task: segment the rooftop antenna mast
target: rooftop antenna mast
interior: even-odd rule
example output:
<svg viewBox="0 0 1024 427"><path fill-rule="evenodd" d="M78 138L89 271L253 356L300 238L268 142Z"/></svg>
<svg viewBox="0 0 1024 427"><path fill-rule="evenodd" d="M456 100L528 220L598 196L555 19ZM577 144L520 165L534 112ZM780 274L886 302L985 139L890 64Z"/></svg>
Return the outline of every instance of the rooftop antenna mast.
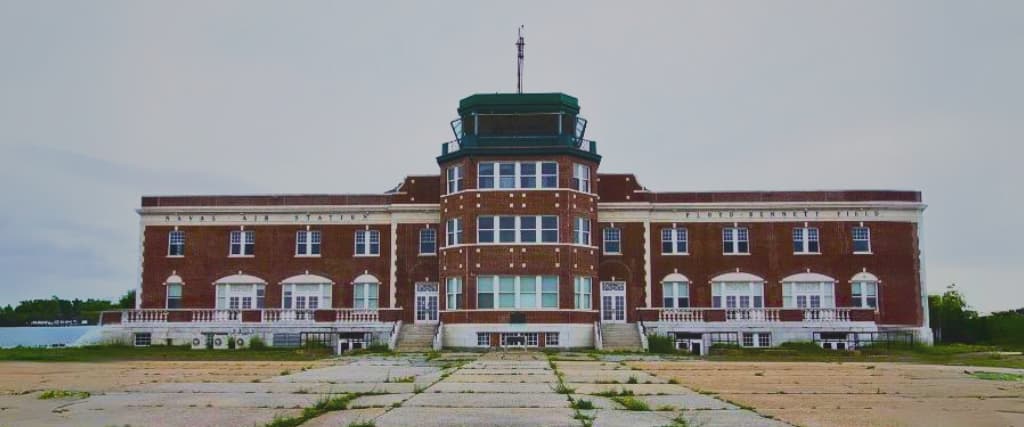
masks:
<svg viewBox="0 0 1024 427"><path fill-rule="evenodd" d="M519 36L516 44L518 51L518 58L517 81L517 93L522 94L523 77L524 65L524 52L525 42L522 33L524 27L522 24L519 28L518 33Z"/></svg>

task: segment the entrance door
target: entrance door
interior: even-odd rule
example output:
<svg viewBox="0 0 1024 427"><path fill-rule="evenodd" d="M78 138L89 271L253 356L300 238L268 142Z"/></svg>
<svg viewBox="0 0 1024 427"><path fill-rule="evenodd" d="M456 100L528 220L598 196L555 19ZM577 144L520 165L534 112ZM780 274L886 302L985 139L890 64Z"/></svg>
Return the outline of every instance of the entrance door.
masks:
<svg viewBox="0 0 1024 427"><path fill-rule="evenodd" d="M424 282L415 284L415 323L438 323L438 283Z"/></svg>
<svg viewBox="0 0 1024 427"><path fill-rule="evenodd" d="M601 287L601 315L602 322L611 323L625 323L625 307L626 299L624 282L602 282Z"/></svg>

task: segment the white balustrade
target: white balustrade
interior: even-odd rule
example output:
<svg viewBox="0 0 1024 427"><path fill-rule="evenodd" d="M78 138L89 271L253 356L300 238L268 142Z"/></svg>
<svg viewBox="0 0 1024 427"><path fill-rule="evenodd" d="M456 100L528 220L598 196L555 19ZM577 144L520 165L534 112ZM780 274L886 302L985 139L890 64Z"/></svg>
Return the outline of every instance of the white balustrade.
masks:
<svg viewBox="0 0 1024 427"><path fill-rule="evenodd" d="M167 322L168 316L168 311L161 309L141 309L137 310L127 310L122 313L122 323L163 323Z"/></svg>
<svg viewBox="0 0 1024 427"><path fill-rule="evenodd" d="M335 309L336 314L335 321L339 323L370 323L379 321L379 312L375 309Z"/></svg>
<svg viewBox="0 0 1024 427"><path fill-rule="evenodd" d="M262 312L261 322L266 323L289 322L296 323L311 323L315 322L315 310L311 309L264 309Z"/></svg>
<svg viewBox="0 0 1024 427"><path fill-rule="evenodd" d="M682 308L664 308L660 310L659 321L663 322L684 323L699 323L704 322L704 309Z"/></svg>
<svg viewBox="0 0 1024 427"><path fill-rule="evenodd" d="M192 309L192 322L237 322L241 321L241 314L240 310L226 309Z"/></svg>
<svg viewBox="0 0 1024 427"><path fill-rule="evenodd" d="M780 321L780 310L776 308L725 308L726 316L726 321L731 322L776 322Z"/></svg>
<svg viewBox="0 0 1024 427"><path fill-rule="evenodd" d="M846 308L810 308L804 310L803 320L806 322L846 322L850 321L850 310Z"/></svg>

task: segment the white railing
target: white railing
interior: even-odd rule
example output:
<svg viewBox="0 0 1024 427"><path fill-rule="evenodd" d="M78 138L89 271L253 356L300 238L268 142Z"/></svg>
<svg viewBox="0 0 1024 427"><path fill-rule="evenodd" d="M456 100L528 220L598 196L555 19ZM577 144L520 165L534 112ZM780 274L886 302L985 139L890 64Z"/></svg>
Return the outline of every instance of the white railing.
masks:
<svg viewBox="0 0 1024 427"><path fill-rule="evenodd" d="M642 350L646 352L649 348L649 344L645 326L641 320L636 323L640 337Z"/></svg>
<svg viewBox="0 0 1024 427"><path fill-rule="evenodd" d="M335 323L370 323L379 321L379 312L375 309L336 309Z"/></svg>
<svg viewBox="0 0 1024 427"><path fill-rule="evenodd" d="M391 350L395 350L400 333L402 322L403 321L399 320L392 325L392 329L389 337L388 348Z"/></svg>
<svg viewBox="0 0 1024 427"><path fill-rule="evenodd" d="M136 310L126 310L122 312L121 323L165 323L168 319L168 310L162 309L140 309Z"/></svg>
<svg viewBox="0 0 1024 427"><path fill-rule="evenodd" d="M438 351L442 350L443 344L443 329L444 327L443 322L439 322L433 338L432 346L433 350Z"/></svg>
<svg viewBox="0 0 1024 427"><path fill-rule="evenodd" d="M460 150L461 148L460 144L458 140L454 140L442 144L443 146L442 151L444 154L448 154L456 152Z"/></svg>
<svg viewBox="0 0 1024 427"><path fill-rule="evenodd" d="M601 327L599 322L594 322L594 331L595 341L594 346L596 350L603 350L603 339L602 334Z"/></svg>
<svg viewBox="0 0 1024 427"><path fill-rule="evenodd" d="M262 323L276 323L280 322L301 323L311 323L315 322L315 309L266 309L262 310L261 319Z"/></svg>
<svg viewBox="0 0 1024 427"><path fill-rule="evenodd" d="M807 322L845 322L850 321L850 309L846 308L809 308L811 309L804 309L803 320Z"/></svg>
<svg viewBox="0 0 1024 427"><path fill-rule="evenodd" d="M664 308L660 310L659 317L659 321L663 322L682 323L701 323L705 321L705 314L706 309L692 308Z"/></svg>
<svg viewBox="0 0 1024 427"><path fill-rule="evenodd" d="M191 321L195 323L206 322L240 322L242 319L240 310L230 309L191 309L192 316Z"/></svg>
<svg viewBox="0 0 1024 427"><path fill-rule="evenodd" d="M725 308L726 317L726 321L731 322L780 322L780 309L776 308Z"/></svg>

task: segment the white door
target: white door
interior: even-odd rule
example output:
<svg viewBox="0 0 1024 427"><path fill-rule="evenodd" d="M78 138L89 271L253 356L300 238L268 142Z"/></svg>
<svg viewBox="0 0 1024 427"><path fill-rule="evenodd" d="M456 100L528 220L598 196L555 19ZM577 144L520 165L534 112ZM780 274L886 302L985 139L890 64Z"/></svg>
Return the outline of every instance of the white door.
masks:
<svg viewBox="0 0 1024 427"><path fill-rule="evenodd" d="M625 307L626 299L625 282L602 282L601 287L601 316L602 322L613 323L625 323Z"/></svg>
<svg viewBox="0 0 1024 427"><path fill-rule="evenodd" d="M424 283L416 283L415 288L415 323L438 323L438 283Z"/></svg>

